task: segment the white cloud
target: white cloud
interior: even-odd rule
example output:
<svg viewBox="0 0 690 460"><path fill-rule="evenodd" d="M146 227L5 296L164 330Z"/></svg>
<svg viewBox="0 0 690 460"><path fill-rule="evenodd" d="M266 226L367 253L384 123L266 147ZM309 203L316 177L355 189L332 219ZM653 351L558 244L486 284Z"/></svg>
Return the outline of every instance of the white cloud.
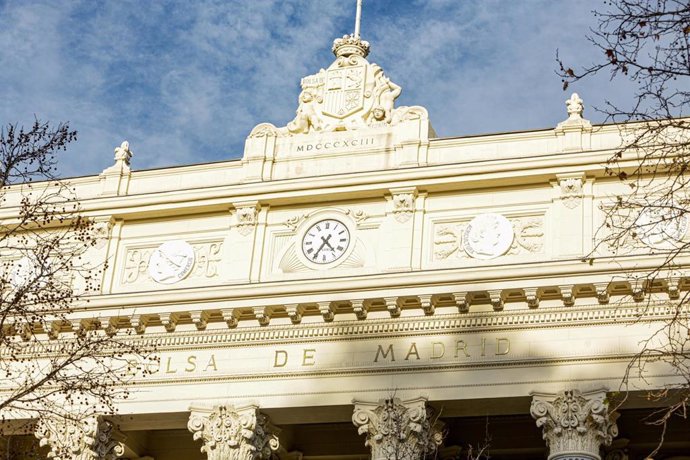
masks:
<svg viewBox="0 0 690 460"><path fill-rule="evenodd" d="M128 138L135 153L134 168L192 163L239 157L247 133L260 121L284 124L294 115L300 78L331 64L331 39L351 31L355 2L292 0L222 0L147 2L128 0L93 2L87 0L64 2L10 0L0 6L0 42L9 44L0 50L0 122L31 121L33 114L51 121L69 120L80 134L63 169L66 175L97 173L112 162L112 148ZM585 65L596 57L583 36L594 21L588 11L599 3L533 0L520 2L435 0L407 2L382 0L365 4L362 35L372 43L371 60L379 63L404 90L400 103L427 105L438 133L452 135L553 126L566 116L559 79L555 74L555 49L560 48L564 57ZM587 103L602 103L607 96L620 97L625 85L607 85L605 79L577 88Z"/></svg>

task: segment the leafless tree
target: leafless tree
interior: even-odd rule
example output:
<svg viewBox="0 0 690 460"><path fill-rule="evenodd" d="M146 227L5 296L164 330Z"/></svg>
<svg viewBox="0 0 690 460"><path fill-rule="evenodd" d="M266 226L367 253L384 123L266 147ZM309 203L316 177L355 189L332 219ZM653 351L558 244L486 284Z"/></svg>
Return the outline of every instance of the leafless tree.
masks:
<svg viewBox="0 0 690 460"><path fill-rule="evenodd" d="M91 263L89 254L103 239L93 220L82 217L77 198L67 182L57 179L57 155L76 139L76 133L65 123L54 126L37 120L29 129L10 124L0 130L0 427L7 429L19 418L35 424L47 419L78 422L95 414L113 413L116 399L126 396L126 357L146 353L115 330L90 319L74 320L76 312L84 309L85 297L100 290L99 276L105 267Z"/></svg>
<svg viewBox="0 0 690 460"><path fill-rule="evenodd" d="M685 237L690 209L689 177L690 159L690 121L687 117L690 105L690 2L686 0L610 0L594 13L599 21L587 39L601 51L601 61L580 69L569 66L559 60L564 89L573 83L599 73L609 73L611 80L629 79L636 89L627 106L609 102L597 109L620 127L623 143L607 161L606 173L620 182L619 192L602 206L604 220L596 235L595 248L586 261L594 264L599 257L626 258L645 252L649 256L646 268L630 275L634 299L641 303L641 308L649 308L651 303L640 302L646 295L664 289L669 293L666 321L642 345L641 351L629 365L624 384L632 377L645 379L651 364L666 363L675 375L677 383L649 393L649 397L663 402L663 407L647 421L665 428L669 420L677 415L687 419L687 406L690 401L690 369L688 341L688 295L682 291L690 246Z"/></svg>

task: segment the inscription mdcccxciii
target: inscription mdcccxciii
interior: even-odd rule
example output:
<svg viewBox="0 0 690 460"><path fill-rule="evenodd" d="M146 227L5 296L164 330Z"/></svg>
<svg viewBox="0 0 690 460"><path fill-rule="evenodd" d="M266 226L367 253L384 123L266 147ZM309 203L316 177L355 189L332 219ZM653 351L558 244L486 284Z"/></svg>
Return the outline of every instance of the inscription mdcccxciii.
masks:
<svg viewBox="0 0 690 460"><path fill-rule="evenodd" d="M376 138L372 136L373 137L368 137L345 139L330 141L306 143L295 146L295 152L305 152L346 149L350 148L367 147L372 147L376 145Z"/></svg>

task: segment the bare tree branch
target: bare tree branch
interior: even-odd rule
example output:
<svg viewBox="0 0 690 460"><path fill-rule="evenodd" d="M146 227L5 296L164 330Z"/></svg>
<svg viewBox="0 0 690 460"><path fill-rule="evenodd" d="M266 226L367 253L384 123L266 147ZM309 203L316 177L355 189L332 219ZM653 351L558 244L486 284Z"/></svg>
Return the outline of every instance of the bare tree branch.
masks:
<svg viewBox="0 0 690 460"><path fill-rule="evenodd" d="M686 0L614 0L604 3L604 9L594 12L599 22L587 38L601 52L602 60L578 70L558 59L564 90L570 85L598 73L608 72L611 79L626 78L637 86L628 107L621 107L609 102L598 110L606 115L606 120L619 123L623 144L607 161L606 173L621 184L620 191L601 204L603 223L596 233L594 250L586 259L593 264L598 258L617 259L643 254L660 256L661 262L647 271L630 274L630 281L642 292L655 293L661 285L672 286L676 293L687 276L685 257L690 254L690 243L686 238L690 208L690 119L686 118L690 110L690 3ZM690 399L690 352L688 315L689 299L687 294L667 302L668 316L640 345L640 351L629 364L621 386L625 388L633 378L646 381L652 364L665 364L671 371L677 382L648 392L648 398L662 406L646 420L649 424L661 426L662 432L659 443L650 456L655 455L662 446L667 423L675 416L687 418L687 406ZM641 304L642 312L648 307Z"/></svg>
<svg viewBox="0 0 690 460"><path fill-rule="evenodd" d="M100 235L93 220L81 216L79 203L69 183L57 178L57 155L76 139L76 132L65 122L54 127L37 119L29 130L11 124L0 130L0 208L5 212L0 220L0 423L23 418L35 422L48 418L78 421L90 416L114 413L116 401L128 395L128 360L147 355L147 351L126 335L95 321L75 321L73 313L89 294L100 293L100 281L105 265L91 262L90 253L106 235Z"/></svg>

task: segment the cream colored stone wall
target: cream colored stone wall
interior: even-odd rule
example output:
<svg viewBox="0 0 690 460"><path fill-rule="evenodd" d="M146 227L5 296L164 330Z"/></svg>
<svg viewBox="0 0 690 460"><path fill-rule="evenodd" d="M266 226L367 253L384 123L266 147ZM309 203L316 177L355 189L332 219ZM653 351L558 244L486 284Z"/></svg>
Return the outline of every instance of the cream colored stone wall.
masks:
<svg viewBox="0 0 690 460"><path fill-rule="evenodd" d="M74 326L96 318L105 330L124 329L144 345L155 347L159 362L131 359L126 373L131 379L130 398L120 403L120 415L163 423L188 415L190 405L247 404L270 410L294 410L294 420L330 421L329 408L353 405L353 399L373 401L391 396L464 406L462 415L482 415L482 400L528 401L531 394L616 389L639 345L673 313L669 306L687 286L677 273L650 290L630 282L632 274L659 265L664 256L637 240L615 255L599 249L596 264L581 262L591 252L608 203L626 189L605 172L605 162L622 143L618 125L593 126L582 117L582 102L575 94L567 101L569 118L552 129L456 138L437 138L424 107L393 107L400 88L384 76L380 67L365 60L369 44L346 37L333 46L337 59L330 68L303 79L297 116L283 128L261 123L248 135L242 160L142 171L130 170L133 153L126 142L115 150L115 163L98 176L70 179L84 215L93 218L101 239L87 254L91 267L103 267L100 292L88 293L71 317ZM335 233L304 242L315 225L328 219L349 235L334 263L308 256L308 243L324 247ZM640 391L675 383L677 377L660 363L651 364L646 380L632 375L629 390ZM0 219L11 223L26 186L10 188ZM340 84L349 85L354 99L343 96Z"/></svg>
<svg viewBox="0 0 690 460"><path fill-rule="evenodd" d="M160 349L162 363L154 376L143 380L124 411L178 412L195 396L197 384L204 383L204 400L249 399L268 407L343 404L361 393L377 397L395 388L407 397L421 391L433 399L514 397L538 390L549 391L575 380L585 387L616 385L628 361L651 326L645 323L631 326L638 313L635 302L623 309L617 304L634 289L624 281L609 284L613 274L659 262L653 257L598 262L594 267L579 261L592 247L592 236L603 220L599 207L622 188L603 174L602 163L611 151L563 151L553 130L462 139L429 140L429 159L448 164L397 168L383 160L396 151L363 150L343 164L331 156L320 159L325 166L314 166L314 157L288 156L274 171L282 179L243 184L248 164L238 162L126 173L127 193L114 197L91 196L93 178L74 180L85 212L103 222L108 242L92 252L95 264L108 261L101 294L91 297L88 309L75 316L105 318L118 327L133 327ZM352 243L336 266L319 266L304 258L300 239L311 225L326 218L337 219L349 228ZM474 217L488 213L504 215L515 235L506 253L489 259L474 258L463 246L466 228ZM171 241L186 241L196 257L188 275L171 284L157 282L149 275L149 262L158 245ZM588 134L590 144L612 148L617 145L614 127L604 127ZM665 317L661 304L648 314L651 322ZM602 286L616 300L597 304ZM151 363L132 363L132 376ZM355 168L355 172L332 176L323 173ZM669 295L661 292L653 297L661 302ZM657 382L669 381L660 369ZM650 249L640 246L636 251L646 255ZM153 186L166 182L165 192Z"/></svg>

